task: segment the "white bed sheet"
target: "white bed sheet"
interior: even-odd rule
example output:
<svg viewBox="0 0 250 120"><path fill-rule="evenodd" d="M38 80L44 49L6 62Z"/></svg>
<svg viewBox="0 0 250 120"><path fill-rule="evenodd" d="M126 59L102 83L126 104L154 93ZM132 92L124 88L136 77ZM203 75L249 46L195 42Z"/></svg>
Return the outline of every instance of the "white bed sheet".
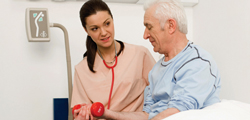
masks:
<svg viewBox="0 0 250 120"><path fill-rule="evenodd" d="M195 110L190 110L181 112L168 117L162 120L250 120L250 104L245 103L233 100L222 100L221 102L207 107L203 109Z"/></svg>

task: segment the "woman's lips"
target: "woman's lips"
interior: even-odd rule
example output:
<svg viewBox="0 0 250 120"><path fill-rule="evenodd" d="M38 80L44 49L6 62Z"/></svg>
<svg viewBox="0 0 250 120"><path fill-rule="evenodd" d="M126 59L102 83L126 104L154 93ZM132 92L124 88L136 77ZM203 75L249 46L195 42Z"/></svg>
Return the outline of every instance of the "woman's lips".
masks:
<svg viewBox="0 0 250 120"><path fill-rule="evenodd" d="M103 39L100 39L104 42L105 42L109 41L110 37L107 37Z"/></svg>

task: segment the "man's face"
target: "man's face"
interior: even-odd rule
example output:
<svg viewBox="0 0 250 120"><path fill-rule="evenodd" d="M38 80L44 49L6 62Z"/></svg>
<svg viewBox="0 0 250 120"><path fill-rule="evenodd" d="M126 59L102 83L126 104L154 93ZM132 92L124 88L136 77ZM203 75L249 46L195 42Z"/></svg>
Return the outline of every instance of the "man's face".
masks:
<svg viewBox="0 0 250 120"><path fill-rule="evenodd" d="M164 44L164 40L168 38L167 37L166 30L163 30L160 26L159 20L154 17L154 13L155 9L153 8L151 8L147 10L146 11L144 15L144 24L145 28L144 35L144 39L149 39L149 40L154 48L154 52L160 52L158 53L163 54L163 49L162 49Z"/></svg>

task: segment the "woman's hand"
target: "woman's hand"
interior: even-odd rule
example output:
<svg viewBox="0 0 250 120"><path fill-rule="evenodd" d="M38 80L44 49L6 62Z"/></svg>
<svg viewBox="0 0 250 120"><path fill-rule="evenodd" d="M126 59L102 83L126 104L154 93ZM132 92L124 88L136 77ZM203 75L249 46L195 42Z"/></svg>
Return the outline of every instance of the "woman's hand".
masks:
<svg viewBox="0 0 250 120"><path fill-rule="evenodd" d="M74 116L75 120L94 120L94 118L91 114L90 109L92 105L93 104L83 104L81 108L74 111Z"/></svg>

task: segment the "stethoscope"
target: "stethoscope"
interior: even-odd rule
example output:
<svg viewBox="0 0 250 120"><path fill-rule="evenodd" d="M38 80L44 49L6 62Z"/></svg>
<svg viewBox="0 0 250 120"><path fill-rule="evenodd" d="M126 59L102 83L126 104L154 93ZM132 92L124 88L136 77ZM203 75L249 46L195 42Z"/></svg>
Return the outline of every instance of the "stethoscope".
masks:
<svg viewBox="0 0 250 120"><path fill-rule="evenodd" d="M111 97L113 88L114 80L114 68L117 64L117 54L116 47L116 43L114 40L115 48L115 62L113 66L108 66L102 56L99 49L97 47L98 53L99 51L100 56L102 59L104 64L107 68L111 68L112 70L112 80L110 92L109 97L108 104L108 108L106 109L109 109L110 105Z"/></svg>

